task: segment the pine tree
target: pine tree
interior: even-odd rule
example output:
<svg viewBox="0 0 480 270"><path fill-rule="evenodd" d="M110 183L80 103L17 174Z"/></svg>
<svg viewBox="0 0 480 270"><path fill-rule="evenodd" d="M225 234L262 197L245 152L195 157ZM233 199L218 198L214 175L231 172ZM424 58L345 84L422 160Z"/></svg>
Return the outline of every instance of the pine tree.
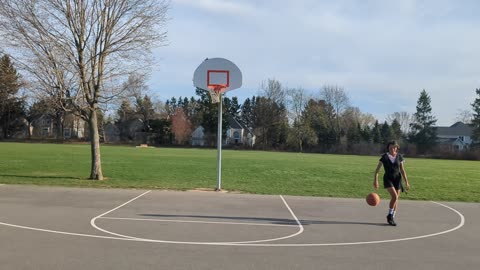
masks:
<svg viewBox="0 0 480 270"><path fill-rule="evenodd" d="M472 136L473 142L476 147L480 147L480 88L477 88L476 91L477 97L474 102L474 103L471 104L473 109L473 117L471 125L473 129L473 133Z"/></svg>
<svg viewBox="0 0 480 270"><path fill-rule="evenodd" d="M15 119L24 114L23 101L17 98L16 95L20 88L20 78L9 56L5 55L0 58L0 128L2 131L1 137L6 138L18 128L15 125Z"/></svg>
<svg viewBox="0 0 480 270"><path fill-rule="evenodd" d="M388 124L386 120L383 125L382 125L380 130L381 134L381 136L382 144L387 145L388 142L392 140L392 132L391 128Z"/></svg>
<svg viewBox="0 0 480 270"><path fill-rule="evenodd" d="M381 133L380 126L377 119L372 129L372 137L373 143L377 144L381 143Z"/></svg>
<svg viewBox="0 0 480 270"><path fill-rule="evenodd" d="M403 135L403 133L401 129L401 126L398 120L396 119L394 119L390 127L392 132L392 138L398 141L402 139Z"/></svg>
<svg viewBox="0 0 480 270"><path fill-rule="evenodd" d="M254 121L253 108L255 105L255 96L253 96L252 99L248 98L245 100L241 107L241 115L240 120L244 125L250 129L254 129Z"/></svg>
<svg viewBox="0 0 480 270"><path fill-rule="evenodd" d="M423 89L417 102L416 111L413 122L410 124L411 132L409 137L411 142L415 144L419 153L424 154L430 150L436 145L437 137L437 132L434 126L437 120L432 114L432 109L430 105L431 101L431 98L425 90Z"/></svg>

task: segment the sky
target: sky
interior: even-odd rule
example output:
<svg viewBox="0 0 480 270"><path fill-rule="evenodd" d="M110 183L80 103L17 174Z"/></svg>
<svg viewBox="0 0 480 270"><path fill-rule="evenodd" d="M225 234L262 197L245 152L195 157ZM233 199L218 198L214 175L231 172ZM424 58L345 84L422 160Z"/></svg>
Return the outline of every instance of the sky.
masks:
<svg viewBox="0 0 480 270"><path fill-rule="evenodd" d="M420 92L425 88L431 99L432 112L437 119L437 126L449 126L454 124L462 110L472 110L471 104L476 98L475 89L480 87L480 0L433 0L429 1L395 0L171 0L167 27L168 39L165 45L153 50L156 64L151 73L148 85L153 97L164 101L173 97L187 97L196 96L192 80L194 71L205 58L221 57L230 60L240 68L243 78L243 86L226 94L230 98L236 96L241 104L246 98L258 95L261 83L270 79L278 80L284 87L305 89L310 94L318 96L322 87L328 85L342 87L349 97L350 105L373 115L382 123L393 112L415 113Z"/></svg>

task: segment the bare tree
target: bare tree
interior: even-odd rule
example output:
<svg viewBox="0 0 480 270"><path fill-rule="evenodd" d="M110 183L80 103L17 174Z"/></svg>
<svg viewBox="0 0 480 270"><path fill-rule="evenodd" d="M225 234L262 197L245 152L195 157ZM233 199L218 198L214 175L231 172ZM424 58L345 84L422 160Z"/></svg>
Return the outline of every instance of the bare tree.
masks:
<svg viewBox="0 0 480 270"><path fill-rule="evenodd" d="M333 108L333 112L331 110L327 116L337 138L337 142L339 143L342 126L341 128L340 118L342 114L349 106L350 102L348 97L343 87L334 86L330 85L324 85L320 92L321 99L322 99Z"/></svg>
<svg viewBox="0 0 480 270"><path fill-rule="evenodd" d="M280 105L285 105L286 97L286 92L284 88L282 86L280 82L274 79L268 79L265 83L265 81L261 83L260 90L260 96L262 96L273 101L274 102Z"/></svg>
<svg viewBox="0 0 480 270"><path fill-rule="evenodd" d="M166 0L0 0L0 27L6 36L2 37L12 54L22 61L28 72L38 80L42 80L44 74L50 74L50 77L45 79L44 84L55 90L60 99L67 98L71 107L89 122L92 162L90 179L102 180L103 176L101 164L99 136L97 121L100 105L115 96L125 78L134 71L144 70L152 63L151 50L154 46L163 44L166 39L166 32L162 30L167 20L166 16L169 4Z"/></svg>
<svg viewBox="0 0 480 270"><path fill-rule="evenodd" d="M321 98L324 100L334 108L335 113L339 116L345 109L349 107L350 102L348 96L343 88L343 87L334 86L330 85L327 85L322 88L321 93Z"/></svg>
<svg viewBox="0 0 480 270"><path fill-rule="evenodd" d="M471 110L467 110L463 109L465 110L458 110L456 119L454 120L457 121L462 122L465 124L471 124L473 119L473 113Z"/></svg>
<svg viewBox="0 0 480 270"><path fill-rule="evenodd" d="M290 121L299 120L306 106L308 101L311 97L311 96L306 93L305 89L304 89L300 87L296 88L290 88L286 90L286 97L288 110L288 114Z"/></svg>
<svg viewBox="0 0 480 270"><path fill-rule="evenodd" d="M304 151L303 150L303 145L304 141L311 143L316 143L316 138L315 134L309 125L302 121L302 116L307 105L308 101L311 97L306 92L303 88L299 87L297 88L291 88L286 90L286 95L288 110L289 121L291 125L291 130L289 134L289 140L299 147L300 152Z"/></svg>
<svg viewBox="0 0 480 270"><path fill-rule="evenodd" d="M358 125L362 128L368 127L372 127L374 124L376 120L374 116L368 113L362 113L358 107L347 107L343 112L341 116L342 124L343 127L350 128L357 127Z"/></svg>
<svg viewBox="0 0 480 270"><path fill-rule="evenodd" d="M192 127L191 123L188 119L183 109L181 108L176 108L175 113L172 118L172 132L173 132L175 136L175 140L177 144L183 144L187 142L192 132Z"/></svg>
<svg viewBox="0 0 480 270"><path fill-rule="evenodd" d="M390 123L393 123L394 120L398 120L397 121L400 125L401 129L404 134L409 134L410 130L410 125L413 121L414 119L412 115L410 113L406 112L393 112L395 113L389 115L386 120Z"/></svg>

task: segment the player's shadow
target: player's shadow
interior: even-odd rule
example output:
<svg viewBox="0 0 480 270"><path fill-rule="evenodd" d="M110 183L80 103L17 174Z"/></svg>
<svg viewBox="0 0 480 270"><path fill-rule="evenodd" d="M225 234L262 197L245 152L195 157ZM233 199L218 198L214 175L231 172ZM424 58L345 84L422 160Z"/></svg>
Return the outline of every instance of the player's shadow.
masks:
<svg viewBox="0 0 480 270"><path fill-rule="evenodd" d="M269 218L249 217L218 216L198 215L179 215L157 214L150 214L144 213L146 214L137 214L145 217L168 218L193 218L204 219L227 220L232 220L244 222L255 222L271 224L278 225L298 225L296 221L292 219ZM383 223L368 222L358 221L344 221L322 220L298 220L303 226L312 225L358 225L381 226L386 226L389 224Z"/></svg>

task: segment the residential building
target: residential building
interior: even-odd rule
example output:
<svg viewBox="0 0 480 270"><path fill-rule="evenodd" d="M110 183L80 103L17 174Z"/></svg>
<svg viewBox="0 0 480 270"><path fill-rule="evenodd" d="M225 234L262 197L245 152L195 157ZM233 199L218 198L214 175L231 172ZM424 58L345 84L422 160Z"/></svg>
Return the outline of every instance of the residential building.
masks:
<svg viewBox="0 0 480 270"><path fill-rule="evenodd" d="M255 143L255 138L256 138L253 132L247 127L241 123L236 119L233 116L228 119L230 127L227 131L227 137L226 144L231 145L243 145L253 147Z"/></svg>
<svg viewBox="0 0 480 270"><path fill-rule="evenodd" d="M465 124L461 122L458 122L449 127L436 127L437 131L438 142L440 146L445 148L448 150L452 150L461 151L467 149L473 142L471 137L473 132L473 130L470 126Z"/></svg>
<svg viewBox="0 0 480 270"><path fill-rule="evenodd" d="M55 117L46 114L41 116L37 119L33 121L30 128L31 136L34 138L57 138L57 130L58 124ZM63 138L66 139L74 138L77 139L81 139L85 138L85 121L81 117L71 114L67 114L64 118L62 123L63 127Z"/></svg>
<svg viewBox="0 0 480 270"><path fill-rule="evenodd" d="M224 141L223 140L223 145L240 145L252 147L254 146L256 137L252 131L240 123L239 121L232 117L229 117L228 122L229 120L229 127L226 131L226 137ZM204 129L201 125L193 131L191 138L191 146L203 146L207 145Z"/></svg>

